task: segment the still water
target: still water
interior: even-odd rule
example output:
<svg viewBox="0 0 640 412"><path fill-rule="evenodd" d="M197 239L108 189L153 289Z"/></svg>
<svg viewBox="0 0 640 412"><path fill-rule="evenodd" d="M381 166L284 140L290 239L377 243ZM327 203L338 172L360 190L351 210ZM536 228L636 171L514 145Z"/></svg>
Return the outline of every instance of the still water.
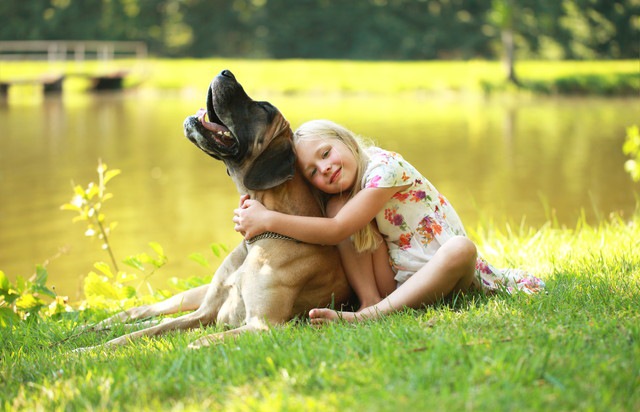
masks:
<svg viewBox="0 0 640 412"><path fill-rule="evenodd" d="M211 271L188 259L189 253L200 252L218 264L208 246L215 241L234 247L242 238L234 232L231 217L239 197L222 164L200 152L182 135L182 120L204 104L204 91L169 95L134 93L48 98L36 104L0 103L0 267L11 279L32 274L35 266L48 261L50 280L59 294L81 299L82 277L91 270L93 261L109 259L99 245L84 237L84 223L71 223L74 213L58 209L72 198L71 181L83 185L97 180L96 170L98 159L123 172L108 185L114 196L103 209L108 221L119 222L111 238L118 261L138 252L151 252L147 242L160 242L169 257L169 264L151 280L153 285L165 288L169 277L203 276ZM309 96L261 95L249 92L253 97L268 100L281 109L294 127L311 118L330 118L375 141L381 146L401 153L444 193L457 209L467 227L474 227L485 220L538 227L554 215L563 225L574 226L583 211L592 223L614 211L629 215L634 210L638 188L623 170L624 157L621 148L627 126L640 122L640 101L636 99L565 99L487 100L417 96L384 97L366 96Z"/></svg>

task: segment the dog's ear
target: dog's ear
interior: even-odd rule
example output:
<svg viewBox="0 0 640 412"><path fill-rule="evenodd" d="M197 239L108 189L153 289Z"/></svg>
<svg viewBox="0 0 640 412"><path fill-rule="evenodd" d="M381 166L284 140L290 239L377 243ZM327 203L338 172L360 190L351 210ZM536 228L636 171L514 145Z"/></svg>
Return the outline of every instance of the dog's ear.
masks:
<svg viewBox="0 0 640 412"><path fill-rule="evenodd" d="M283 133L272 141L266 149L255 160L246 174L243 181L245 187L250 190L264 190L272 188L292 178L294 174L295 164L295 155L293 151L293 146L288 134Z"/></svg>

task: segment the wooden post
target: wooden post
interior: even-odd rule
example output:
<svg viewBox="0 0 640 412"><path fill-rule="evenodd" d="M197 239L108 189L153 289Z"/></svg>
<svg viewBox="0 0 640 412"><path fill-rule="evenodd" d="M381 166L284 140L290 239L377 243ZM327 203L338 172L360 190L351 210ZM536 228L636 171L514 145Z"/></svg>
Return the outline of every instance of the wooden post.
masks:
<svg viewBox="0 0 640 412"><path fill-rule="evenodd" d="M61 93L63 88L63 83L65 76L61 74L61 76L46 78L42 78L43 89L44 94Z"/></svg>
<svg viewBox="0 0 640 412"><path fill-rule="evenodd" d="M123 80L127 73L124 71L105 75L97 76L93 77L93 83L92 90L98 91L103 90L121 90L123 87Z"/></svg>

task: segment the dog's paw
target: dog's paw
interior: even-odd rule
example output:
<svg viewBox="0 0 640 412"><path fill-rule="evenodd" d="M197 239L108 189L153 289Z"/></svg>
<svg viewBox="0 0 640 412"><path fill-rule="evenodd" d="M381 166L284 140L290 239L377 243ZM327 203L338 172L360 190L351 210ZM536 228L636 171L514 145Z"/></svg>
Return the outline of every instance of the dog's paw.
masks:
<svg viewBox="0 0 640 412"><path fill-rule="evenodd" d="M218 334L211 334L197 340L193 342L188 345L188 349L192 349L192 350L210 346L221 340Z"/></svg>
<svg viewBox="0 0 640 412"><path fill-rule="evenodd" d="M80 354L89 352L94 351L99 347L95 346L89 346L87 347L83 347L77 348L71 351L70 353L76 354Z"/></svg>

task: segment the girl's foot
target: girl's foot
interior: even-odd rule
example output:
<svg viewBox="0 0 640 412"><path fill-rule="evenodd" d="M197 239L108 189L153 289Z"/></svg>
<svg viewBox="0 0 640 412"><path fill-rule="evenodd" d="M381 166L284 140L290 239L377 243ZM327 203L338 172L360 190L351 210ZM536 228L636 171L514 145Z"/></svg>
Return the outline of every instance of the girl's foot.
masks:
<svg viewBox="0 0 640 412"><path fill-rule="evenodd" d="M319 325L337 321L343 321L352 322L357 320L356 313L352 312L340 311L336 311L331 309L323 308L312 309L309 313L311 323L315 325Z"/></svg>

